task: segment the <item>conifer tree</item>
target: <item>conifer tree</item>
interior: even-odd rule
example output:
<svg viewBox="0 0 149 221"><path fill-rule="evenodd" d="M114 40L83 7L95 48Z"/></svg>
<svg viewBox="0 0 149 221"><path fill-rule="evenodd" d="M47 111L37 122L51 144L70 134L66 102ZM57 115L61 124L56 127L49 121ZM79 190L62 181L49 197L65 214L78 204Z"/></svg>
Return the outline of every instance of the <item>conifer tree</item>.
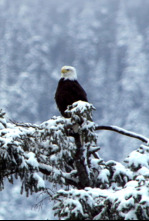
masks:
<svg viewBox="0 0 149 221"><path fill-rule="evenodd" d="M46 192L49 197L56 202L54 206L55 216L60 219L69 220L94 220L133 220L149 220L149 154L148 139L142 136L114 126L97 126L92 119L92 112L95 108L90 103L79 101L68 107L67 112L70 118L55 117L39 125L15 123L6 122L4 111L0 110L0 190L2 191L5 187L5 179L8 179L13 185L13 180L19 177L21 178L21 193L26 192L27 196L35 192ZM96 131L104 129L110 130L142 140L144 143L141 147L134 151L125 159L124 164L111 160L107 162L100 158L100 152L97 143L97 135ZM61 185L61 190L58 190L54 195L49 194L47 183L51 183ZM78 129L76 134L73 129L76 124Z"/></svg>

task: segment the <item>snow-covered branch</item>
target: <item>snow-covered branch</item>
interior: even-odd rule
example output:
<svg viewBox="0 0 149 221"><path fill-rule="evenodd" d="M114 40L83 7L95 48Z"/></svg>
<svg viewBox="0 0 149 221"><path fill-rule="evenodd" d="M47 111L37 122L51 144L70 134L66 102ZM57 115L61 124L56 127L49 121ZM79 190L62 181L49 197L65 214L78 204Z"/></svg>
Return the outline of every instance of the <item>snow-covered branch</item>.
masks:
<svg viewBox="0 0 149 221"><path fill-rule="evenodd" d="M63 189L57 192L52 198L58 202L54 205L55 214L61 219L103 220L113 220L117 219L126 220L136 219L149 220L149 193L148 189L149 183L149 154L148 139L145 137L115 126L96 126L92 119L92 112L94 108L90 103L79 101L68 107L67 112L70 118L55 117L39 125L25 124L21 123L8 123L5 118L5 115L1 110L0 115L0 190L5 189L4 182L6 177L12 184L14 178L20 177L22 183L21 192L26 192L28 196L32 192L45 191L49 188L46 185L48 182L61 185ZM98 156L99 148L97 144L97 136L96 131L105 129L114 131L132 137L136 138L146 143L136 150L129 154L125 161L125 165L121 163L111 160L106 162Z"/></svg>
<svg viewBox="0 0 149 221"><path fill-rule="evenodd" d="M62 117L55 117L39 125L26 124L20 123L6 123L3 117L4 115L1 116L2 128L0 131L0 174L1 188L3 188L3 179L7 177L12 183L13 175L22 179L22 190L26 190L28 194L45 188L44 182L41 173L51 182L55 182L59 184L68 185L72 185L79 188L92 185L91 170L91 156L99 150L96 146L97 137L94 133L94 124L91 120L92 105L86 102L79 102L69 107L68 112L70 114L70 118L66 119ZM77 134L72 130L77 124ZM3 126L4 122L7 126Z"/></svg>
<svg viewBox="0 0 149 221"><path fill-rule="evenodd" d="M57 202L54 207L55 213L60 218L66 220L75 218L81 220L142 220L149 220L149 193L148 189L149 183L149 148L146 146L141 146L138 150L134 151L127 157L125 161L126 165L125 166L120 163L113 161L104 162L100 162L100 173L98 177L101 181L101 185L94 188L85 188L81 190L72 189L68 190L62 190L58 191L54 198Z"/></svg>
<svg viewBox="0 0 149 221"><path fill-rule="evenodd" d="M148 144L149 142L149 138L146 137L142 135L135 133L131 131L126 130L122 128L115 126L96 126L95 130L106 130L113 131L120 134L130 137L137 139L143 142Z"/></svg>
<svg viewBox="0 0 149 221"><path fill-rule="evenodd" d="M25 190L29 195L29 192L35 192L45 188L44 182L40 172L47 176L47 179L49 179L53 182L61 183L66 185L71 183L75 183L73 176L76 174L71 172L72 167L68 173L66 173L66 167L68 162L72 157L75 151L74 140L72 137L68 137L65 131L68 123L69 126L69 121L61 117L57 117L50 120L39 125L21 124L17 124L7 123L7 127L3 126L0 132L0 181L1 189L4 188L3 183L4 178L8 177L8 180L12 182L13 178L13 174L16 177L20 177L22 181L22 191Z"/></svg>

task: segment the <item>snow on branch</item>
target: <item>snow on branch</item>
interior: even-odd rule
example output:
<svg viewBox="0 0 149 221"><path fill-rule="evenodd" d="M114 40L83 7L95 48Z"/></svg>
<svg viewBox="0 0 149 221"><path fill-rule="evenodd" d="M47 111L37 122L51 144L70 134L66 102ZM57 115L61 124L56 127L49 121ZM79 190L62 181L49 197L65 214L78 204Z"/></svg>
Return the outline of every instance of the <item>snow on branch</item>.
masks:
<svg viewBox="0 0 149 221"><path fill-rule="evenodd" d="M62 190L58 191L54 198L57 202L54 207L55 213L60 219L65 220L72 220L76 219L83 220L149 220L149 193L148 189L149 185L149 148L143 145L137 150L132 152L125 160L126 166L123 165L114 161L100 162L100 166L104 166L100 170L99 176L102 185L98 186L95 188L87 187L83 189L79 190L74 189L66 190Z"/></svg>
<svg viewBox="0 0 149 221"><path fill-rule="evenodd" d="M116 126L96 126L96 128L94 129L99 130L107 130L116 132L123 135L137 139L143 142L148 144L149 142L149 138L146 138L145 136L132 132Z"/></svg>
<svg viewBox="0 0 149 221"><path fill-rule="evenodd" d="M73 137L68 137L65 132L67 123L69 126L69 121L61 117L57 117L45 122L40 125L18 124L7 123L7 128L2 128L0 131L0 186L2 190L4 188L3 181L6 176L9 181L13 182L14 175L21 178L22 182L22 193L24 189L27 193L27 194L38 191L45 188L43 179L41 176L40 172L47 176L48 179L55 182L66 184L66 179L72 183L74 179L73 178L75 173L70 170L67 174L65 166L66 166L68 161L71 160L75 150Z"/></svg>
<svg viewBox="0 0 149 221"><path fill-rule="evenodd" d="M67 112L70 118L55 117L39 125L26 124L20 123L7 123L4 112L0 110L0 190L4 189L4 180L7 178L12 184L14 178L20 177L22 183L21 192L26 192L28 196L34 192L43 191L44 193L48 189L46 185L48 182L60 185L64 188L58 192L52 197L56 202L54 207L55 215L64 220L72 219L75 220L136 220L149 220L149 152L148 139L141 135L136 134L118 127L112 126L96 126L92 119L92 112L94 109L93 105L86 102L79 101L68 107ZM125 159L123 164L112 160L106 162L100 157L98 153L100 149L97 144L97 130L110 130L132 137L136 138L146 143L136 150L129 154L129 156Z"/></svg>
<svg viewBox="0 0 149 221"><path fill-rule="evenodd" d="M78 188L86 186L85 179L89 186L92 184L90 167L91 169L91 162L90 157L100 149L96 147L97 136L94 132L95 125L91 120L91 112L93 108L92 105L86 102L79 102L71 106L68 111L72 116L71 118L55 117L39 125L35 125L19 123L7 123L7 127L3 127L0 131L0 186L3 190L3 180L7 177L9 181L13 182L14 175L21 178L22 182L22 192L25 190L27 194L41 190L45 188L44 182L42 179L41 173L51 182L66 185L72 185ZM74 133L73 128L77 122L78 134ZM3 114L0 122L4 123ZM76 136L79 138L77 142ZM85 175L81 172L84 171Z"/></svg>

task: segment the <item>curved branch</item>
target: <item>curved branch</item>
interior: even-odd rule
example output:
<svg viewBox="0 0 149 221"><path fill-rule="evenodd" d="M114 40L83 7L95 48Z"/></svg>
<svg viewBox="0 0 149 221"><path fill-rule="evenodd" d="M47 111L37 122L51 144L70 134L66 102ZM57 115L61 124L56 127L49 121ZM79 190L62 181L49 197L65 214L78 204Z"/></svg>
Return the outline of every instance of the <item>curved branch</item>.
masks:
<svg viewBox="0 0 149 221"><path fill-rule="evenodd" d="M137 139L143 142L148 144L149 142L149 138L147 138L142 135L132 132L116 126L97 126L96 125L95 130L107 130L116 132L123 135Z"/></svg>

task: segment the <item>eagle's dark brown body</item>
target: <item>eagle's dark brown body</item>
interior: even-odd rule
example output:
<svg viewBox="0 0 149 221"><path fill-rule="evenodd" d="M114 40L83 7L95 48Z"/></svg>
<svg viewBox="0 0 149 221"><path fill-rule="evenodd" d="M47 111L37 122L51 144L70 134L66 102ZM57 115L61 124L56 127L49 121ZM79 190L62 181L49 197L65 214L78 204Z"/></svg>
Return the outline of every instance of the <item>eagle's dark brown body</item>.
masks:
<svg viewBox="0 0 149 221"><path fill-rule="evenodd" d="M79 101L79 100L88 102L87 95L83 88L81 86L78 82L77 80L72 80L61 78L58 84L57 90L55 95L55 99L58 107L62 115L62 116L67 117L67 113L66 115L65 110L66 110L68 105L72 105L74 102Z"/></svg>

